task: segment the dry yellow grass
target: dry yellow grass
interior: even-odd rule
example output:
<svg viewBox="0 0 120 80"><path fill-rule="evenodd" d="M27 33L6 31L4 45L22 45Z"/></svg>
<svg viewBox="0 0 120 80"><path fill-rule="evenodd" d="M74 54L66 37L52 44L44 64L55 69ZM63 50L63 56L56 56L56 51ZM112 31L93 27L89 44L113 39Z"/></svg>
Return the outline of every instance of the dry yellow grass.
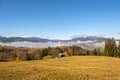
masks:
<svg viewBox="0 0 120 80"><path fill-rule="evenodd" d="M53 59L44 60L28 61L9 62L0 62L0 80L120 80L120 58L105 57L99 56L100 57L92 56L75 56L73 57L69 57Z"/></svg>

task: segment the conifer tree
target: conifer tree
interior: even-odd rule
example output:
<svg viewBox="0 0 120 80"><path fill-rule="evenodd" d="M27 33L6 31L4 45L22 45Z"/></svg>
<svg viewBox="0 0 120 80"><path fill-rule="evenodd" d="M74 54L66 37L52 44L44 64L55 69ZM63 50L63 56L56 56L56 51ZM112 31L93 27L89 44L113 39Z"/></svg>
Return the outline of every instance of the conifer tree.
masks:
<svg viewBox="0 0 120 80"><path fill-rule="evenodd" d="M108 56L117 57L117 46L115 41L113 37L112 39L110 38L109 38L105 40L105 47L104 52L104 56Z"/></svg>
<svg viewBox="0 0 120 80"><path fill-rule="evenodd" d="M95 48L93 51L93 55L97 56L98 54L97 55L97 50Z"/></svg>
<svg viewBox="0 0 120 80"><path fill-rule="evenodd" d="M119 41L117 53L119 55L116 57L120 57L120 41Z"/></svg>

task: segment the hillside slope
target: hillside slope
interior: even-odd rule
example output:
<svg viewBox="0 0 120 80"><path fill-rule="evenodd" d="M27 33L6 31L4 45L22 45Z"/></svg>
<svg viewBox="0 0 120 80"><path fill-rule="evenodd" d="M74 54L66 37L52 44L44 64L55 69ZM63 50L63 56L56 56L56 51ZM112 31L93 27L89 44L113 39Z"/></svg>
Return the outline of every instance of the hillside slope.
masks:
<svg viewBox="0 0 120 80"><path fill-rule="evenodd" d="M99 56L101 57L91 56L75 56L73 57L69 57L53 59L44 60L32 61L27 61L9 62L0 62L0 80L120 80L120 58L105 57Z"/></svg>

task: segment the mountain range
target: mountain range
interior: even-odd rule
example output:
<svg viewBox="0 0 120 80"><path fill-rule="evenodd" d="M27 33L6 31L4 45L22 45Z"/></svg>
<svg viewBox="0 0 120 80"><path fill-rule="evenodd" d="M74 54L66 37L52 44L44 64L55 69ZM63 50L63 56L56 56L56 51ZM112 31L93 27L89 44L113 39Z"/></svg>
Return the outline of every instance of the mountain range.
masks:
<svg viewBox="0 0 120 80"><path fill-rule="evenodd" d="M64 42L75 41L73 42L78 41L91 41L89 40L94 41L96 41L94 40L99 41L103 41L106 39L103 37L90 36L84 37L80 37L74 38L70 40L53 40L47 39L36 37L4 37L0 36L0 42L6 42L4 43L9 42L19 42L17 41L22 42L22 41L35 42Z"/></svg>
<svg viewBox="0 0 120 80"><path fill-rule="evenodd" d="M92 36L80 37L75 38L68 40L55 40L47 39L36 37L4 37L0 36L0 45L7 46L23 47L39 48L53 47L62 46L78 46L85 49L90 49L98 47L96 48L102 48L104 45L105 38L103 37Z"/></svg>

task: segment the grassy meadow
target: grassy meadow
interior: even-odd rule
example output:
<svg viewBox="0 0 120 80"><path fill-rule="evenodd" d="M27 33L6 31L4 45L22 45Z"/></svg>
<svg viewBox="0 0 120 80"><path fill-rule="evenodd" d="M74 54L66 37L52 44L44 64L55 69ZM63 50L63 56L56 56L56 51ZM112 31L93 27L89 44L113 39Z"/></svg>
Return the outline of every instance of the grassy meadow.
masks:
<svg viewBox="0 0 120 80"><path fill-rule="evenodd" d="M72 57L68 57L52 59L36 60L30 61L26 61L8 62L0 62L0 80L120 80L120 58L107 57L99 56L74 56Z"/></svg>

